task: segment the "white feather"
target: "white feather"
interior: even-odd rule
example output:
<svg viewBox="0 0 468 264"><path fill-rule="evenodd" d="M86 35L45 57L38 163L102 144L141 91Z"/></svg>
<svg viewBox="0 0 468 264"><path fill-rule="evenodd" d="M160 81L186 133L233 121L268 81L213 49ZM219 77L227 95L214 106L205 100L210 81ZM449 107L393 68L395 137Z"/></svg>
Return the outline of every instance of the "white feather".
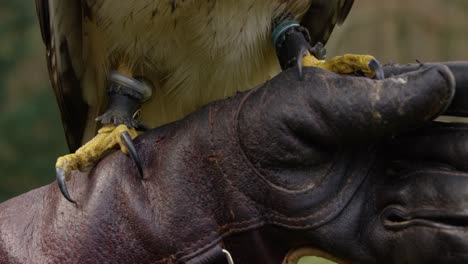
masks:
<svg viewBox="0 0 468 264"><path fill-rule="evenodd" d="M261 0L178 0L174 10L171 1L134 0L130 1L98 0L90 2L92 17L84 22L84 58L88 58L84 65L95 65L94 73L105 74L111 69L122 63L129 65L137 74L149 78L156 87L152 99L142 107L142 121L151 126L156 126L179 119L208 102L228 97L239 91L246 90L269 79L279 72L279 65L270 39L271 23L275 16L287 11L301 16L310 4L310 0L275 1ZM85 85L86 97L91 104L100 104L105 93L105 84L103 80L97 80L97 86ZM95 74L89 74L84 78L96 78Z"/></svg>

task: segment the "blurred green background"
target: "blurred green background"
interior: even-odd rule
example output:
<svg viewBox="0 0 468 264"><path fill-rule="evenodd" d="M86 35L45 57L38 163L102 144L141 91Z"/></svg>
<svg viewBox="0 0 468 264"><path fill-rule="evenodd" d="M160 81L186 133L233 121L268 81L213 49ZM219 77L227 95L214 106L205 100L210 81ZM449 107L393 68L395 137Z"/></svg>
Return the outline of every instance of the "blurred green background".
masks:
<svg viewBox="0 0 468 264"><path fill-rule="evenodd" d="M19 194L54 181L54 165L56 157L67 152L67 149L55 100L49 84L43 46L35 13L34 0L0 0L0 202ZM357 0L346 23L335 31L328 46L329 57L345 53L360 53L373 54L383 62L413 62L417 59L422 61L468 60L468 0Z"/></svg>
<svg viewBox="0 0 468 264"><path fill-rule="evenodd" d="M35 12L35 3L31 0L0 0L0 202L13 196L50 182L54 180L54 171L55 157L60 154L65 153L67 149L55 100L48 81L48 76L44 50Z"/></svg>

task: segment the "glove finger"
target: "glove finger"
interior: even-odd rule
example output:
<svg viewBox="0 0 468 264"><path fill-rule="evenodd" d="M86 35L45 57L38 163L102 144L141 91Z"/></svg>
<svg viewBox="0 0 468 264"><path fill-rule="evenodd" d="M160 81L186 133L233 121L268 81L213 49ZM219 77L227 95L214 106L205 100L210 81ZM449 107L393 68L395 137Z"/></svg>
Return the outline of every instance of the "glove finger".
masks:
<svg viewBox="0 0 468 264"><path fill-rule="evenodd" d="M432 126L398 138L390 143L389 148L394 156L406 160L417 162L429 162L445 164L462 171L468 171L468 142L468 124L450 124L433 122Z"/></svg>
<svg viewBox="0 0 468 264"><path fill-rule="evenodd" d="M435 118L445 111L453 98L455 90L454 78L447 66L439 65L425 66L416 71L400 75L380 81L334 75L326 79L324 85L317 85L309 89L314 92L310 94L311 99L310 103L312 110L319 118L308 124L310 130L321 130L322 138L330 142L357 141L376 139L381 137L390 136L419 127L426 122ZM309 79L317 77L308 74Z"/></svg>
<svg viewBox="0 0 468 264"><path fill-rule="evenodd" d="M452 102L448 108L444 113L444 115L457 116L464 117L468 117L468 105L467 101L468 95L468 62L443 62L439 63L415 64L404 64L406 65L395 64L385 65L384 68L385 76L393 76L415 71L419 70L423 66L421 65L427 66L441 64L448 66L452 72L454 76L456 84L456 93L454 98Z"/></svg>
<svg viewBox="0 0 468 264"><path fill-rule="evenodd" d="M373 140L384 139L420 127L436 117L445 110L453 98L455 87L453 76L447 66L442 65L424 66L414 71L382 80L373 80L366 78L339 75L314 67L304 69L303 81L298 80L295 69L285 71L264 85L251 91L243 100L238 111L238 132L244 149L252 156L257 156L263 159L288 162L293 167L298 164L307 165L318 163L332 155L334 150L342 145L369 143Z"/></svg>

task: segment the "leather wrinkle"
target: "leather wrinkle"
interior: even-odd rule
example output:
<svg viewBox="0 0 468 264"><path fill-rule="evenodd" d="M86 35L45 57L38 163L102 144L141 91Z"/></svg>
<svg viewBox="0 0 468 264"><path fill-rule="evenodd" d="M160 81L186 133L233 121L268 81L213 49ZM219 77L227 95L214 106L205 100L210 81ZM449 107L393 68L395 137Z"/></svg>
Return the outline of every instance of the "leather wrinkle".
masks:
<svg viewBox="0 0 468 264"><path fill-rule="evenodd" d="M298 190L292 190L284 188L270 181L253 165L251 161L247 156L244 150L240 141L240 137L239 132L240 128L239 121L239 117L241 110L249 96L254 93L258 89L252 89L241 101L235 115L234 125L233 130L235 131L238 150L240 155L255 174L259 177L268 185L273 189L282 192L290 194L296 194L309 193L315 189L315 184L311 187L306 189ZM333 167L336 161L333 160L329 170L330 172ZM327 175L326 174L321 177L322 181ZM319 184L322 182L319 180Z"/></svg>
<svg viewBox="0 0 468 264"><path fill-rule="evenodd" d="M323 205L312 214L304 217L289 217L271 208L268 209L272 215L267 214L263 217L269 220L265 221L269 224L273 224L291 228L299 228L293 224L289 224L284 222L299 222L318 217L325 218L321 221L311 224L301 225L299 229L306 229L315 228L331 220L325 217L320 217L325 213L329 206L333 206L336 202L336 200L343 199L349 202L352 199L346 199L346 197L339 196ZM175 256L179 256L183 259L186 255L183 251L198 251L207 247L199 246L207 240L215 239L210 244L212 245L218 242L224 237L235 231L244 231L264 225L266 223L260 219L250 219L252 220L237 222L231 222L228 224L221 226L220 229L228 229L224 232L212 231L209 235L202 238L197 241L186 246L181 250L173 254ZM249 168L266 181L265 176L261 175L247 157L241 146L238 130L239 128L239 115L245 102L258 88L254 88L245 95L241 100L234 114L234 119L231 128L234 132L238 152L244 159L249 166ZM234 188L250 202L250 205L257 206L257 203L238 189L235 185L229 178L216 160L216 165L230 186ZM210 143L214 146L213 138L215 134L213 130L212 122L209 121L210 127ZM345 191L349 189L353 182L348 180L341 190L341 191ZM214 112L213 108L209 108L209 120L213 119ZM366 176L360 182L351 196L358 190L360 185L365 182ZM346 202L340 211L334 213L337 215L345 208L347 203ZM212 155L216 155L214 148L210 151ZM216 238L218 233L223 233L220 237ZM238 224L242 227L237 227ZM248 225L244 227L245 223Z"/></svg>
<svg viewBox="0 0 468 264"><path fill-rule="evenodd" d="M296 223L319 217L323 219L312 224L301 224L300 229L306 229L315 228L333 219L333 217L329 218L322 215L326 214L326 210L335 205L337 200L343 199L349 202L355 193L366 179L369 173L369 169L365 177L363 177L351 196L346 198L339 196L320 206L320 208L316 208L315 213L302 217L289 217L272 208L268 208L272 215L267 215L268 223L275 224L291 228L295 228L294 221ZM279 188L274 184L267 180L266 177L257 170L245 153L240 142L239 129L239 118L242 108L249 97L259 89L257 87L247 92L241 101L235 113L235 118L233 126L236 137L237 149L240 155L251 170L271 187L276 190L283 191L294 194L301 194L305 191L291 192L283 188ZM340 192L345 192L354 185L353 182L348 179L345 185L341 188ZM337 213L335 209L334 216L338 215L346 206L346 202ZM306 190L305 193L309 193L314 190L311 187L311 190ZM328 82L324 79L324 83L328 86ZM268 82L263 86L268 86ZM331 162L335 163L336 159ZM275 218L279 220L272 220ZM284 222L293 222L291 223L286 223ZM267 87L271 89L272 87Z"/></svg>
<svg viewBox="0 0 468 264"><path fill-rule="evenodd" d="M223 237L230 235L232 233L245 231L254 228L258 228L264 224L262 220L254 218L246 221L234 222L220 226L219 229L223 231L219 232L220 231L212 231L207 235L185 246L180 250L172 254L170 254L178 258L183 259L191 255L193 255L193 251L197 252L201 250L205 250L215 245L221 241ZM209 110L210 137L209 141L212 148L210 151L212 155L216 155L216 153L212 146L214 145L213 138L214 137L212 120L214 108L210 108ZM229 178L216 160L215 162L217 167L224 177L226 181L231 187L238 191L239 194L243 194L232 182ZM162 263L171 257L167 257L157 261L156 263ZM255 202L246 197L252 204L256 206ZM206 241L211 240L207 246Z"/></svg>

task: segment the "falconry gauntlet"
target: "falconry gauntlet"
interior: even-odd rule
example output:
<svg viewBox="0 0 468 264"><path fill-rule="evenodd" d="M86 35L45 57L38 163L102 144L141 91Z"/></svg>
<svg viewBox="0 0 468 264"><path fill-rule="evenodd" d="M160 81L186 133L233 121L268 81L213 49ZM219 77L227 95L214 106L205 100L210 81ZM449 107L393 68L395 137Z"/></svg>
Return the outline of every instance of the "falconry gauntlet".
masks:
<svg viewBox="0 0 468 264"><path fill-rule="evenodd" d="M229 252L234 263L295 263L301 256L313 254L325 256L343 263L463 263L468 261L467 168L464 161L467 157L468 127L463 124L445 124L431 121L443 113L466 115L465 95L468 90L468 63L455 63L447 65L393 65L385 67L386 80L381 80L337 75L317 68L304 68L303 81L298 80L296 69L287 70L260 87L208 105L184 119L150 131L137 139L134 144L141 155L141 163L147 175L144 181L139 180L133 160L118 151L105 158L90 173L80 173L69 182L70 192L80 200L76 205L64 200L55 183L15 198L0 205L0 263L7 263L223 263L228 263L224 252Z"/></svg>

